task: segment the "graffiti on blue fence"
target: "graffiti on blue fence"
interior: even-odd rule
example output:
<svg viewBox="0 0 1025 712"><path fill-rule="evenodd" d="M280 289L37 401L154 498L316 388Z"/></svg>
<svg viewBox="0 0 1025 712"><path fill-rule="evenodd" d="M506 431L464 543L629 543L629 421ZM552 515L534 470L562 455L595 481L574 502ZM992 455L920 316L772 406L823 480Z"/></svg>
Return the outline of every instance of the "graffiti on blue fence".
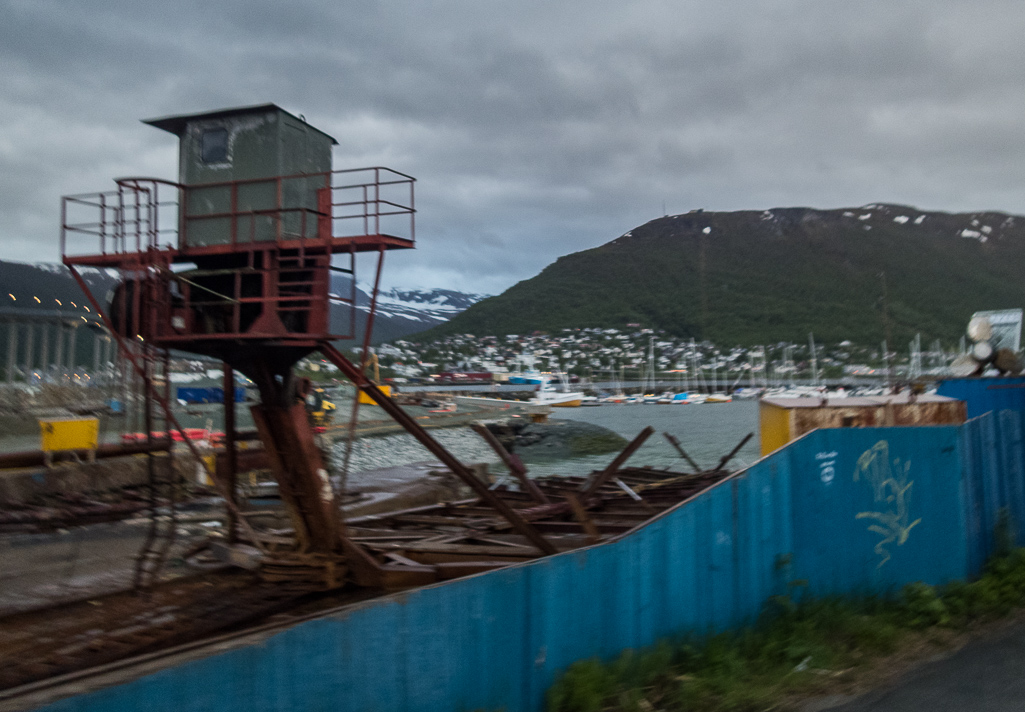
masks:
<svg viewBox="0 0 1025 712"><path fill-rule="evenodd" d="M865 480L873 489L873 501L880 506L881 511L867 511L856 513L856 519L866 519L873 522L867 529L883 537L874 547L874 552L881 557L877 567L881 567L891 559L890 547L894 545L901 546L906 542L912 529L921 522L921 517L909 523L911 490L914 483L910 478L910 461L903 461L899 458L890 458L888 441L881 440L858 457L853 477L855 482Z"/></svg>

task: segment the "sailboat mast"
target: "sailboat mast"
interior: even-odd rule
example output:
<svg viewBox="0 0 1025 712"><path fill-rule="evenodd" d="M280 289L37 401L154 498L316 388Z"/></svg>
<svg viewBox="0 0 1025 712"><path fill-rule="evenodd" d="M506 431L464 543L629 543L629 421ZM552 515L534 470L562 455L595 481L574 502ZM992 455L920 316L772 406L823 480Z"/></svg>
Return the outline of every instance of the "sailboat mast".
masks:
<svg viewBox="0 0 1025 712"><path fill-rule="evenodd" d="M654 335L649 335L649 345L648 368L651 380L651 390L650 392L654 394L656 387L654 352Z"/></svg>
<svg viewBox="0 0 1025 712"><path fill-rule="evenodd" d="M809 336L810 354L812 370L812 386L819 386L819 376L817 362L816 346L814 340L813 333L809 332Z"/></svg>

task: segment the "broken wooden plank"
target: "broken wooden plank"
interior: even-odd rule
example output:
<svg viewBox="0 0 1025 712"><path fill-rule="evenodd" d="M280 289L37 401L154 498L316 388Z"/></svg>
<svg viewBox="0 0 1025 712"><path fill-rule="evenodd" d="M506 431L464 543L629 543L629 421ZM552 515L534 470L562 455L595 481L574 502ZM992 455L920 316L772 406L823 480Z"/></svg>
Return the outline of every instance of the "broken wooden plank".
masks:
<svg viewBox="0 0 1025 712"><path fill-rule="evenodd" d="M726 465L755 434L752 432L745 436L737 446L725 456L721 460L715 469L715 471L722 471Z"/></svg>
<svg viewBox="0 0 1025 712"><path fill-rule="evenodd" d="M528 494L536 501L543 504L549 503L549 499L527 475L527 471L519 457L511 455L487 427L479 423L471 424L471 429L483 438L488 445L493 449Z"/></svg>
<svg viewBox="0 0 1025 712"><path fill-rule="evenodd" d="M702 469L683 449L678 439L668 432L664 432L663 435L677 451L683 459L684 459L689 463L696 473L702 471Z"/></svg>
<svg viewBox="0 0 1025 712"><path fill-rule="evenodd" d="M635 453L654 431L651 426L647 426L633 441L629 443L607 468L595 477L589 483L585 483L580 489L585 498L589 496L600 487L615 475L618 470L626 461L631 456Z"/></svg>
<svg viewBox="0 0 1025 712"><path fill-rule="evenodd" d="M574 515L581 525L583 529L593 543L600 541L600 533L597 527L575 493L568 492L565 496L573 511Z"/></svg>

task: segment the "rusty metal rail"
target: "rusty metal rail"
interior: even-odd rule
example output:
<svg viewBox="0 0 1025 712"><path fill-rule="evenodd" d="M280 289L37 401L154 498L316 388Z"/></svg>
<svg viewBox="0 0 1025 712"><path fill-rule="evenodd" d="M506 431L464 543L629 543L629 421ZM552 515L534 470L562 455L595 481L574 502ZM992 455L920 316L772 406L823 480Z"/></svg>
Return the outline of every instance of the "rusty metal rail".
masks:
<svg viewBox="0 0 1025 712"><path fill-rule="evenodd" d="M108 629L83 631L66 639L42 643L34 650L24 651L15 659L0 659L0 690L6 690L77 671L101 666L115 661L147 654L260 622L273 615L311 601L324 594L315 587L292 584L258 584L226 594L213 588L207 595L177 605L135 615L125 620L111 618Z"/></svg>
<svg viewBox="0 0 1025 712"><path fill-rule="evenodd" d="M125 444L102 444L92 453L85 450L74 450L54 454L54 461L69 460L85 461L92 455L97 459L103 459L155 452L161 452L169 450L171 446L171 441L166 439L157 439L151 444L144 442ZM45 462L43 451L32 450L6 453L0 453L0 469L7 469L43 466Z"/></svg>

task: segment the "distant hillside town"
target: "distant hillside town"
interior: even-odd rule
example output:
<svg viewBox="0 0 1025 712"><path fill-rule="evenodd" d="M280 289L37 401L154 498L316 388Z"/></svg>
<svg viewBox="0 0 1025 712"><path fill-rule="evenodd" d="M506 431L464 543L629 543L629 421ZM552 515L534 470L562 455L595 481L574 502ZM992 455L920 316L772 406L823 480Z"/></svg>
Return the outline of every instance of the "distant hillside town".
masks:
<svg viewBox="0 0 1025 712"><path fill-rule="evenodd" d="M805 344L777 343L754 347L723 347L707 341L699 342L672 336L662 331L645 328L618 329L582 328L524 335L488 336L457 334L423 342L401 339L374 349L381 367L399 379L437 380L445 373L491 373L496 381L508 380L510 374L531 370L558 371L597 381L642 380L656 376L661 380L676 378L696 386L701 381L741 380L766 385L784 383L794 379L882 378L889 363L900 377L915 377L944 369L956 354L944 351L937 342L924 352L916 341L901 350L859 346L847 341L834 344L816 344L813 337Z"/></svg>

